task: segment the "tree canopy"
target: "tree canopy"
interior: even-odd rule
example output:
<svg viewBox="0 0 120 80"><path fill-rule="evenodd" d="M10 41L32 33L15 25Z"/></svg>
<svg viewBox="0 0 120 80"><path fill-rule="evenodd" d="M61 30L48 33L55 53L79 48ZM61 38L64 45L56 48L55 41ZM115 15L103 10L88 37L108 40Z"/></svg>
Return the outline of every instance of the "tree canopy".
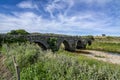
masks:
<svg viewBox="0 0 120 80"><path fill-rule="evenodd" d="M20 29L16 30L12 30L6 34L18 35L25 35L30 34L28 32L23 29Z"/></svg>

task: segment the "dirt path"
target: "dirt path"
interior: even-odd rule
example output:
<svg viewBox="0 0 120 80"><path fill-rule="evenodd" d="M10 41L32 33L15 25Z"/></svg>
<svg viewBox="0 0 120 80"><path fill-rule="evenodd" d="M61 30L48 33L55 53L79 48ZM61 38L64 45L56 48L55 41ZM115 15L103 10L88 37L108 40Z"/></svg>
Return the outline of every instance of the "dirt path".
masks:
<svg viewBox="0 0 120 80"><path fill-rule="evenodd" d="M0 54L0 80L12 80L12 75L10 71L8 69L4 64L4 61L5 57Z"/></svg>
<svg viewBox="0 0 120 80"><path fill-rule="evenodd" d="M120 54L111 53L99 51L91 50L81 50L84 52L89 54L81 54L83 55L94 58L95 59L103 61L108 62L115 64L120 64Z"/></svg>

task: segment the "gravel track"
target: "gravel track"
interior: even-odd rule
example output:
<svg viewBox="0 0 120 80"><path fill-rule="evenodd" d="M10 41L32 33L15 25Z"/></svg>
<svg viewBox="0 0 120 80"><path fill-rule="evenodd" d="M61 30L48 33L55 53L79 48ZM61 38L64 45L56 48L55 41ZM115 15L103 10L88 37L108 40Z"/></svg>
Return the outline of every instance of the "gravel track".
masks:
<svg viewBox="0 0 120 80"><path fill-rule="evenodd" d="M106 62L112 63L115 64L120 64L120 54L114 53L105 52L101 51L89 50L82 50L83 54L80 55L84 55L92 58ZM85 53L84 54L84 52L85 52ZM85 54L86 53L88 54Z"/></svg>

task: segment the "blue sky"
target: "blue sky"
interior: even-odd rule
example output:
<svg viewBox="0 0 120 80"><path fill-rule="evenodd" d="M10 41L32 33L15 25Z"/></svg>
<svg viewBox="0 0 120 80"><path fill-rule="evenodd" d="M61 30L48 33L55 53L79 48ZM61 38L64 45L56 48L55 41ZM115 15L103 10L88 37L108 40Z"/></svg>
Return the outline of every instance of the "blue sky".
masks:
<svg viewBox="0 0 120 80"><path fill-rule="evenodd" d="M99 35L103 34L115 36L120 36L120 0L0 0L0 31L1 33L5 33L11 30L18 29L24 29L28 31L29 32L51 33L55 33L73 35Z"/></svg>

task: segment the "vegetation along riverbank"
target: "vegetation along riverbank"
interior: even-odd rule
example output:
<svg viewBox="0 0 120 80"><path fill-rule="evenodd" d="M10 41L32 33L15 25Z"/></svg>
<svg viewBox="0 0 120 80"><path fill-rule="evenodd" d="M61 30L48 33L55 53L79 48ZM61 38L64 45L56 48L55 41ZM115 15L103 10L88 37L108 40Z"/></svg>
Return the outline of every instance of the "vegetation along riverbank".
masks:
<svg viewBox="0 0 120 80"><path fill-rule="evenodd" d="M9 45L5 44L2 46L2 54L6 56L5 60L5 64L7 65L9 69L12 73L14 77L13 76L13 80L15 79L15 72L12 60L12 56L15 56L18 64L20 68L20 75L21 80L44 80L42 79L49 80L91 80L89 79L98 80L116 80L120 79L120 66L108 63L89 58L85 56L80 55L80 57L78 54L74 54L71 52L66 51L62 50L58 51L59 52L54 53L50 51L42 51L39 46L35 44L25 43L18 44L16 43L17 44L13 44Z"/></svg>

